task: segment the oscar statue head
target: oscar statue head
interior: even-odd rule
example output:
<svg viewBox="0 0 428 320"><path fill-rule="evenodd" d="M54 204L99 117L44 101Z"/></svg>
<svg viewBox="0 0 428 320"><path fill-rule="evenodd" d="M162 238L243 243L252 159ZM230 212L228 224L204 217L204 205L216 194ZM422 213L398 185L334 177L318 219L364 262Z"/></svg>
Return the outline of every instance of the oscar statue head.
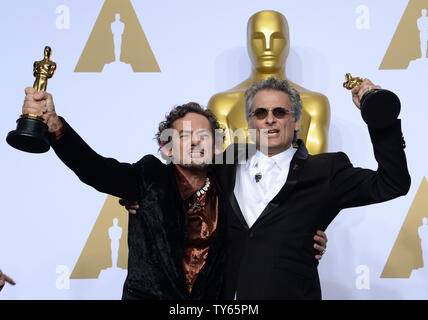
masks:
<svg viewBox="0 0 428 320"><path fill-rule="evenodd" d="M247 29L247 47L249 56L254 68L261 73L275 73L284 68L286 59L289 53L290 46L289 41L289 29L287 20L281 13L274 11L260 11L251 16L248 22Z"/></svg>

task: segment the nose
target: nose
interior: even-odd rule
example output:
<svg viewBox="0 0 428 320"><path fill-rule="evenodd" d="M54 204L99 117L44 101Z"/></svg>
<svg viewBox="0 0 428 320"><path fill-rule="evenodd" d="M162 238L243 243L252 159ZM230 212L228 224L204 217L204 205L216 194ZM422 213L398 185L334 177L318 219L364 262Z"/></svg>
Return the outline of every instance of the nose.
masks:
<svg viewBox="0 0 428 320"><path fill-rule="evenodd" d="M268 114L265 119L265 122L268 124L272 124L276 122L276 119L273 114L272 110L268 110Z"/></svg>
<svg viewBox="0 0 428 320"><path fill-rule="evenodd" d="M272 35L270 34L265 34L264 37L265 49L266 51L270 51L272 48Z"/></svg>
<svg viewBox="0 0 428 320"><path fill-rule="evenodd" d="M192 146L197 146L200 142L200 136L197 134L192 134L192 137L191 142Z"/></svg>

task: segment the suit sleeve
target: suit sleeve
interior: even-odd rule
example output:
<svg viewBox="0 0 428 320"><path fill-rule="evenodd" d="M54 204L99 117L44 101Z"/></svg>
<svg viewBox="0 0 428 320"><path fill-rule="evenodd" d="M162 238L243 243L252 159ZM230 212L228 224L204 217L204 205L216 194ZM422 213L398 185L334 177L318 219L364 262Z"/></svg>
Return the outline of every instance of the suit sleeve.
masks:
<svg viewBox="0 0 428 320"><path fill-rule="evenodd" d="M92 149L88 145L73 129L63 118L64 128L63 134L60 139L51 144L52 148L65 165L71 169L78 177L83 182L104 193L110 194L114 196L130 200L137 200L142 192L143 186L142 179L139 178L139 170L136 168L141 165L142 160L135 165L128 163L122 163L112 158L106 158L101 156Z"/></svg>
<svg viewBox="0 0 428 320"><path fill-rule="evenodd" d="M410 187L411 179L408 170L406 158L404 151L405 145L401 130L401 122L398 118L394 125L387 128L377 129L369 128L369 133L373 146L375 158L378 164L377 171L353 167L348 157L342 152L337 153L332 166L332 171L330 185L334 201L340 209L365 205L382 202L407 194Z"/></svg>

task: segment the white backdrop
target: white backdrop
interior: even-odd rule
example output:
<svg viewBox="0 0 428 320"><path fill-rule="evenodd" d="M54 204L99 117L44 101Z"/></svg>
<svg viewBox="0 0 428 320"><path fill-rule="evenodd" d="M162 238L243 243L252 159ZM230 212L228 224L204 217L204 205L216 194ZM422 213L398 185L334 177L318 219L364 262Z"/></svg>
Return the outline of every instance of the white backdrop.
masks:
<svg viewBox="0 0 428 320"><path fill-rule="evenodd" d="M61 0L18 0L0 2L1 61L2 113L0 120L0 268L17 282L16 286L6 286L0 294L0 299L117 299L121 297L123 278L99 279L69 279L107 197L82 183L61 163L52 150L45 154L27 154L11 148L5 141L7 133L14 129L24 97L24 87L33 85L32 62L41 59L44 46L49 44L53 49L52 59L59 65L55 75L49 82L48 91L53 94L57 112L64 117L98 153L128 162L135 162L145 154L157 154L157 145L153 139L158 124L173 105L194 101L206 105L213 94L230 89L250 75L250 63L246 49L246 25L250 16L261 10L277 10L286 17L290 26L291 49L286 68L288 78L299 85L327 96L332 107L328 151L345 151L354 165L377 169L367 129L342 84L346 72L369 78L374 82L397 93L402 101L401 118L412 185L408 195L386 203L343 211L327 229L328 249L319 267L324 299L428 299L428 267L420 268L420 277L380 278L418 191L423 192L423 180L427 173L427 145L428 111L426 98L428 58L420 59L418 68L380 70L379 68L408 5L428 7L428 0L365 1L359 0L299 1L284 0L152 1L132 0L132 4L161 72L74 72L105 1ZM408 254L421 256L420 242L418 247L407 247ZM428 197L422 195L423 201L417 205L428 214ZM418 230L407 230L414 237Z"/></svg>

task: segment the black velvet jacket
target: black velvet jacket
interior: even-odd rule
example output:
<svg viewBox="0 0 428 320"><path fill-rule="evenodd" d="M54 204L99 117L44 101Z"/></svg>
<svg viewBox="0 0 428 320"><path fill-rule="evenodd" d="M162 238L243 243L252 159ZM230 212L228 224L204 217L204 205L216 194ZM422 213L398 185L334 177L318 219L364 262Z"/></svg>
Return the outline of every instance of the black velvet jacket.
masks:
<svg viewBox="0 0 428 320"><path fill-rule="evenodd" d="M102 192L126 199L136 199L140 207L135 215L129 215L128 236L129 255L128 260L128 273L123 290L123 299L219 299L221 291L225 256L225 216L221 214L223 210L222 190L216 181L214 173L212 174L219 198L217 233L216 238L209 250L206 262L197 278L190 295L187 290L182 263L182 256L187 236L187 213L176 182L173 164L166 165L153 156L148 154L135 164L121 163L114 159L102 157L92 150L74 130L63 120L65 126L63 136L51 145L60 159L85 183Z"/></svg>

